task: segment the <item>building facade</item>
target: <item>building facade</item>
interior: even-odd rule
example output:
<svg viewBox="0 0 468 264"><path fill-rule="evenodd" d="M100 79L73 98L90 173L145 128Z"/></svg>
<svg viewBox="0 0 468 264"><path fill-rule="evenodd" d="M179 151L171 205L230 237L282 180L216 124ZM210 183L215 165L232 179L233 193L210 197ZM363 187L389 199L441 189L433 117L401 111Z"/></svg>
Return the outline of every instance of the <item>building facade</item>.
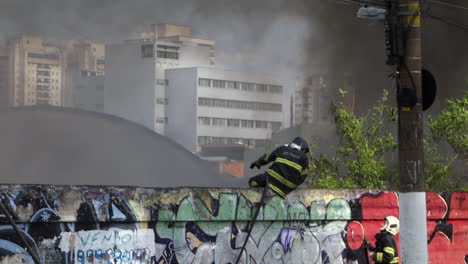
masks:
<svg viewBox="0 0 468 264"><path fill-rule="evenodd" d="M336 97L339 91L331 89L328 85L327 76L325 75L313 75L301 80L297 81L296 86L292 101L292 126L296 126L303 123L314 124L330 123L333 119L330 113L330 107L332 102ZM347 92L345 98L339 98L349 110L353 110L355 94L354 87L352 83L351 75L345 74L342 83L339 88Z"/></svg>
<svg viewBox="0 0 468 264"><path fill-rule="evenodd" d="M51 39L45 39L40 36L32 35L22 35L9 39L5 47L0 48L0 106L48 105L74 107L97 111L103 111L104 77L104 45L82 41L74 41Z"/></svg>
<svg viewBox="0 0 468 264"><path fill-rule="evenodd" d="M233 144L242 144L255 147L271 137L272 131L279 130L283 125L283 87L280 81L272 76L266 75L222 70L213 68L193 67L189 68L166 70L166 77L168 81L168 98L169 102L167 114L168 120L166 135L193 152L199 152L202 145L216 144L220 145Z"/></svg>
<svg viewBox="0 0 468 264"><path fill-rule="evenodd" d="M73 107L91 111L104 112L104 85L105 63L105 45L103 44L80 41L70 41L66 47L66 73L65 106Z"/></svg>
<svg viewBox="0 0 468 264"><path fill-rule="evenodd" d="M9 106L46 105L63 106L63 88L64 78L63 74L64 64L64 59L59 48L43 42L42 38L38 36L28 35L23 35L16 38L9 39L0 63L3 72L7 72L7 80L6 89L3 89L3 94L7 99L1 101ZM5 80L2 81L2 87L5 87Z"/></svg>
<svg viewBox="0 0 468 264"><path fill-rule="evenodd" d="M167 95L168 81L164 74L166 69L201 66L209 67L214 65L214 41L195 38L191 37L191 28L187 26L161 24L152 26L152 31L143 34L141 39L128 41L120 44L106 45L106 73L104 95L104 108L105 112L136 122L164 135L168 121L167 110L169 102Z"/></svg>

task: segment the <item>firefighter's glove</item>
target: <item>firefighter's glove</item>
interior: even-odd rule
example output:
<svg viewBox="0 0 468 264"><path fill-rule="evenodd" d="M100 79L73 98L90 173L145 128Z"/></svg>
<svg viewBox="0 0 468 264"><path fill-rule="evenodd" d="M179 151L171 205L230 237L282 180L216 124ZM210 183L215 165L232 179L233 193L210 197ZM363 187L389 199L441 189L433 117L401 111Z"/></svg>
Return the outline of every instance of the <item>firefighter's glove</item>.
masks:
<svg viewBox="0 0 468 264"><path fill-rule="evenodd" d="M250 169L254 169L252 168L257 167L259 170L260 168L260 167L258 163L257 162L254 162L250 165Z"/></svg>

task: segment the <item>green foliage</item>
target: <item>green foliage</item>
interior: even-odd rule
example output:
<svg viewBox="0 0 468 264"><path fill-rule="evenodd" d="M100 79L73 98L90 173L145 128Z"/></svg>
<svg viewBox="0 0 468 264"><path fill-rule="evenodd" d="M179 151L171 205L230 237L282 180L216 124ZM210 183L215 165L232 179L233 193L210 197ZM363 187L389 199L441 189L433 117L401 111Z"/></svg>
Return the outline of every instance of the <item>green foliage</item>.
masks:
<svg viewBox="0 0 468 264"><path fill-rule="evenodd" d="M441 112L436 119L429 118L429 128L432 135L425 137L426 164L425 168L426 182L426 188L429 190L446 191L455 190L467 190L468 186L461 186L449 180L449 176L453 170L451 166L456 159L463 159L465 163L468 156L468 91L465 91L464 95L461 99L448 100L448 107ZM446 140L452 148L455 154L447 154L440 151L441 145Z"/></svg>
<svg viewBox="0 0 468 264"><path fill-rule="evenodd" d="M343 102L333 103L330 109L334 117L337 131L341 138L340 145L334 158L315 154L310 154L311 176L307 184L311 187L316 188L342 189L347 188L390 189L398 186L398 170L389 168L384 159L383 154L396 150L397 146L396 139L386 125L397 120L397 109L387 104L388 92L384 90L382 98L370 109L366 115L358 116L354 113L347 110ZM449 100L447 109L443 110L436 119L430 119L429 126L430 136L425 135L425 163L426 189L435 191L468 190L468 186L461 186L451 181L449 177L453 171L452 166L456 159L468 159L468 90L461 99ZM454 155L441 151L441 139L446 139L456 153ZM347 92L340 90L340 94L344 97Z"/></svg>
<svg viewBox="0 0 468 264"><path fill-rule="evenodd" d="M390 175L384 160L383 155L387 152L396 149L397 144L391 133L385 126L386 120L395 120L395 109L386 103L388 96L388 92L384 91L382 98L365 116L356 116L354 113L347 110L343 102L333 103L331 107L331 112L335 119L337 130L342 140L339 148L336 157L330 158L321 155L317 157L311 156L312 186L322 188L371 188L382 189L389 188L388 179ZM340 177L340 166L347 176ZM345 92L340 90L341 95L344 96Z"/></svg>
<svg viewBox="0 0 468 264"><path fill-rule="evenodd" d="M430 119L429 126L433 135L433 139L437 142L445 137L453 149L460 157L464 159L468 158L468 91L465 91L464 96L460 99L448 100L448 107L440 113L437 119Z"/></svg>

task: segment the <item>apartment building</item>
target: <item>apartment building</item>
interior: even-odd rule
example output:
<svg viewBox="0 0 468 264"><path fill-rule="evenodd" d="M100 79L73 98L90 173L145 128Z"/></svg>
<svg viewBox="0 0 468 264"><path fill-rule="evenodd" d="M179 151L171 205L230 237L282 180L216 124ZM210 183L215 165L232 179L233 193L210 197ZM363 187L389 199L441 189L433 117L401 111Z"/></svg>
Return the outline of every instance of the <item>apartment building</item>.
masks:
<svg viewBox="0 0 468 264"><path fill-rule="evenodd" d="M201 67L186 68L166 70L166 77L168 81L168 108L167 115L168 119L166 135L193 152L200 152L201 146L210 145L218 145L241 144L253 147L262 143L271 137L272 131L280 129L283 125L283 87L279 79L269 75L249 73Z"/></svg>
<svg viewBox="0 0 468 264"><path fill-rule="evenodd" d="M3 72L8 71L7 88L5 92L7 99L1 101L6 101L9 106L39 105L44 104L59 106L63 106L63 71L64 65L62 53L58 48L44 43L41 37L32 35L23 35L9 40L2 59L2 63ZM7 67L5 67L5 61L7 61ZM3 80L2 85L6 85Z"/></svg>
<svg viewBox="0 0 468 264"><path fill-rule="evenodd" d="M164 135L168 121L167 110L169 101L167 95L168 81L165 75L166 69L202 66L209 67L214 65L214 41L191 37L191 27L179 25L160 24L152 26L151 32L143 33L140 39L127 41L119 44L106 45L106 75L104 89L104 112L111 114L136 122Z"/></svg>
<svg viewBox="0 0 468 264"><path fill-rule="evenodd" d="M0 48L0 105L7 106L46 105L75 107L97 111L103 111L104 77L104 45L83 41L76 41L52 39L45 39L37 35L22 35L9 39L6 46Z"/></svg>

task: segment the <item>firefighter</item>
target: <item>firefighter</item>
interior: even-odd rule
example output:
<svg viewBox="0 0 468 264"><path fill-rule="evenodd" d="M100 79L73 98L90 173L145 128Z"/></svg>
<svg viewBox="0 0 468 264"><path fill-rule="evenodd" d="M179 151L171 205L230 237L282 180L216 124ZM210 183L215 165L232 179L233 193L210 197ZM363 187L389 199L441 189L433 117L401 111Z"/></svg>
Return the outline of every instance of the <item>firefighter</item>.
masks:
<svg viewBox="0 0 468 264"><path fill-rule="evenodd" d="M298 186L304 182L308 174L308 158L306 154L309 152L309 147L307 141L300 137L296 137L291 143L277 148L272 152L263 155L249 166L252 170L255 166L259 169L263 166L271 162L274 162L272 164L266 172L253 177L249 181L249 187L265 187L268 183L268 191L270 200L275 194L284 199L291 191L295 190Z"/></svg>
<svg viewBox="0 0 468 264"><path fill-rule="evenodd" d="M374 247L371 243L366 241L366 245L370 250L375 252L373 256L373 260L377 263L381 263L385 264L390 263L399 263L398 252L396 242L394 237L399 231L399 221L396 217L392 216L385 217L385 222L381 229L380 233L376 234L376 246Z"/></svg>

